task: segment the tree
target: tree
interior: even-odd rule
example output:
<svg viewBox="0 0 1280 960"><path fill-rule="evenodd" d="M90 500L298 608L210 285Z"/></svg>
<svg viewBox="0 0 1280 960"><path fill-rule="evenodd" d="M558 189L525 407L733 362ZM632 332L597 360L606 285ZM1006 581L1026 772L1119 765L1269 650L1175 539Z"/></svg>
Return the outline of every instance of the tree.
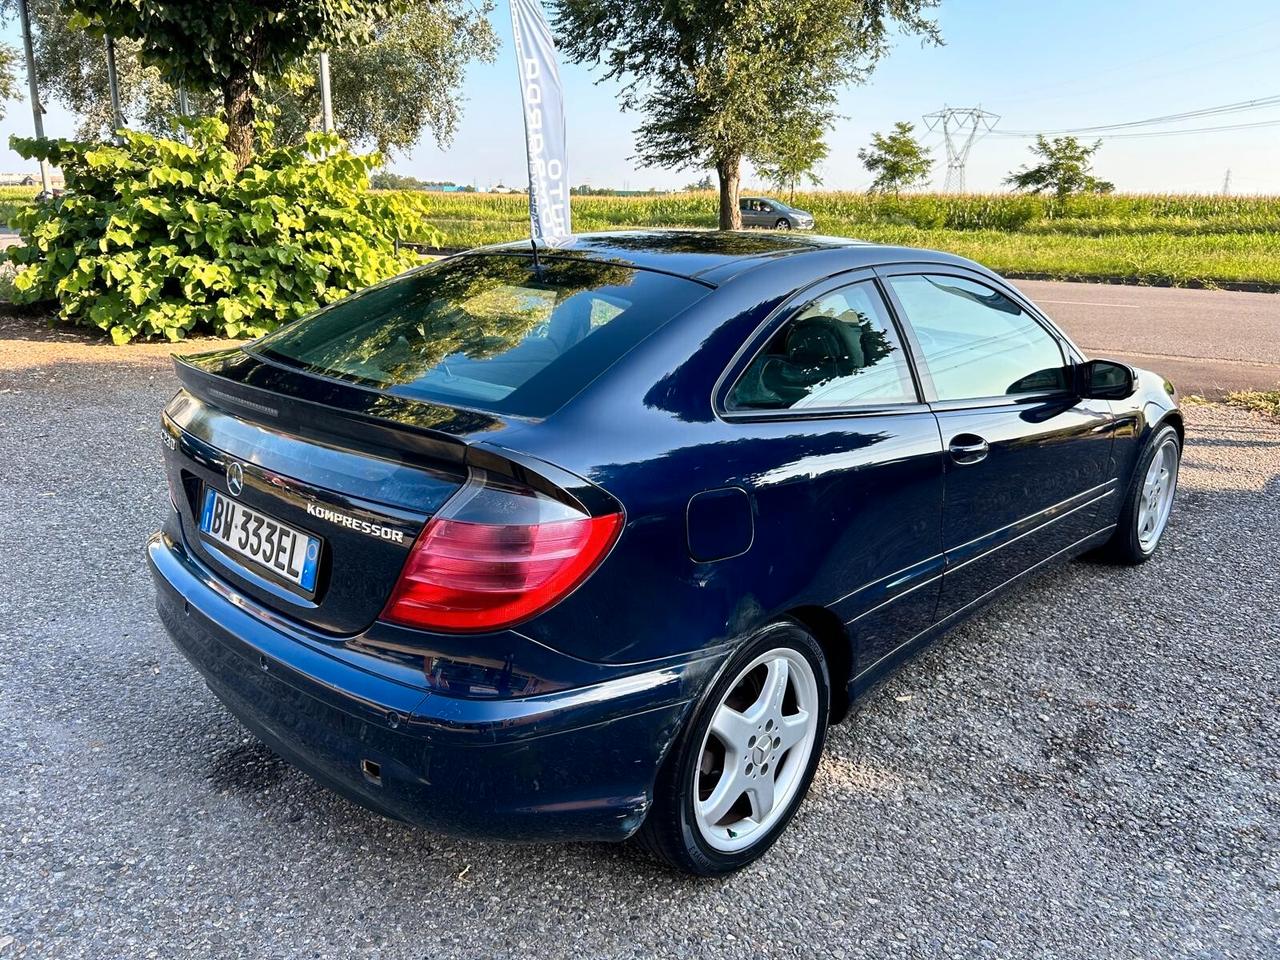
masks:
<svg viewBox="0 0 1280 960"><path fill-rule="evenodd" d="M62 102L78 119L77 136L86 139L105 136L115 125L110 101L103 39L71 25L71 17L61 0L28 0L33 36L33 45L42 100ZM132 127L163 136L172 133L171 121L176 109L176 92L154 67L144 67L140 60L140 44L130 39L117 39L114 46L119 91L124 114ZM211 96L192 91L192 107L196 112L211 113L216 105ZM17 0L0 0L0 15L7 22L17 18Z"/></svg>
<svg viewBox="0 0 1280 960"><path fill-rule="evenodd" d="M382 170L372 174L370 178L370 185L373 190L424 190L434 187L455 187L459 186L453 181L425 180L409 175L402 175L386 170Z"/></svg>
<svg viewBox="0 0 1280 960"><path fill-rule="evenodd" d="M473 59L492 60L497 38L487 18L493 3L472 4L467 0L413 0L408 11L388 23L374 25L373 39L354 48L334 50L330 58L336 130L351 144L375 148L386 157L414 145L426 127L439 145L448 144L461 112L460 90L466 65ZM28 0L35 34L35 53L44 97L60 101L79 117L78 136L85 139L107 135L115 125L109 98L102 39L72 25L64 0ZM119 37L114 46L122 110L130 127L165 136L171 134L178 93L156 67L142 65L140 42ZM261 106L274 120L276 144L299 145L307 133L318 128L320 108L316 59L309 52L278 76L266 78ZM220 97L208 91L189 87L187 93L194 114L215 113ZM7 19L16 13L15 0L0 0L0 11Z"/></svg>
<svg viewBox="0 0 1280 960"><path fill-rule="evenodd" d="M387 156L412 148L426 128L438 145L446 145L452 138L462 111L461 89L468 64L474 60L493 62L498 40L487 15L494 9L493 2L473 3L468 0L413 0L408 10L388 22L377 24L370 42L334 50L330 56L332 101L337 132L353 145L372 148ZM295 83L276 94L274 87L268 96L280 107L277 130L286 142L295 142L313 128L320 111L319 85L314 59L293 72Z"/></svg>
<svg viewBox="0 0 1280 960"><path fill-rule="evenodd" d="M6 44L0 44L0 118L4 118L7 102L18 98L21 94L21 89L17 77L17 67L19 55L16 49Z"/></svg>
<svg viewBox="0 0 1280 960"><path fill-rule="evenodd" d="M710 191L717 188L709 172L699 179L684 186L683 189L686 192L693 192Z"/></svg>
<svg viewBox="0 0 1280 960"><path fill-rule="evenodd" d="M927 178L934 162L928 152L913 136L914 126L907 122L896 122L890 135L886 136L878 132L873 133L871 147L860 149L858 155L865 168L876 175L869 192L891 192L897 195L901 189L917 185Z"/></svg>
<svg viewBox="0 0 1280 960"><path fill-rule="evenodd" d="M644 165L689 169L715 168L719 182L719 222L722 230L741 227L738 199L741 162L775 149L783 131L827 124L840 86L864 79L887 47L893 27L937 40L937 27L921 13L937 0L682 0L556 0L554 22L565 56L573 62L601 64L604 78L622 81L621 107L646 115L637 130L637 156Z"/></svg>
<svg viewBox="0 0 1280 960"><path fill-rule="evenodd" d="M1091 145L1083 145L1073 136L1056 137L1051 140L1040 134L1031 148L1032 154L1042 159L1040 163L1013 172L1004 181L1016 190L1037 193L1053 191L1059 199L1075 193L1108 193L1114 190L1114 184L1091 175L1092 157L1101 146L1100 139Z"/></svg>
<svg viewBox="0 0 1280 960"><path fill-rule="evenodd" d="M814 185L822 183L814 170L828 155L828 147L825 141L825 124L813 122L811 117L799 116L795 126L781 129L771 143L756 155L754 163L760 175L780 192L789 192L789 202L794 202L796 189L801 180L807 180Z"/></svg>
<svg viewBox="0 0 1280 960"><path fill-rule="evenodd" d="M167 82L220 92L227 126L226 145L242 168L254 155L257 109L268 79L280 76L301 57L320 46L340 48L373 40L377 25L399 16L408 8L405 0L240 0L65 0L65 8L72 13L71 26L88 28L92 34L132 40L140 45L141 63L157 67Z"/></svg>

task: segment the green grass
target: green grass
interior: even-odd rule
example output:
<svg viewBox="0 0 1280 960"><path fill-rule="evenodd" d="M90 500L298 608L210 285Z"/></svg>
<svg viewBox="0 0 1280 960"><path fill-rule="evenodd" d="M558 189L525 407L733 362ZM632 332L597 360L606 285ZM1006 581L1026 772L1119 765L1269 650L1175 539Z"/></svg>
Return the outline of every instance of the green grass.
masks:
<svg viewBox="0 0 1280 960"><path fill-rule="evenodd" d="M798 193L795 204L814 213L821 233L892 244L931 247L970 257L1002 272L1079 279L1126 279L1143 283L1185 285L1262 284L1280 288L1280 197L1225 197L1190 195L1119 195L1074 197L1064 200L1014 195L950 195L922 194L897 197L844 192ZM397 196L421 217L422 233L413 239L450 248L463 248L525 237L528 200L520 195L407 193ZM574 228L579 232L651 227L715 227L717 198L711 193L693 193L644 197L585 197L573 199Z"/></svg>

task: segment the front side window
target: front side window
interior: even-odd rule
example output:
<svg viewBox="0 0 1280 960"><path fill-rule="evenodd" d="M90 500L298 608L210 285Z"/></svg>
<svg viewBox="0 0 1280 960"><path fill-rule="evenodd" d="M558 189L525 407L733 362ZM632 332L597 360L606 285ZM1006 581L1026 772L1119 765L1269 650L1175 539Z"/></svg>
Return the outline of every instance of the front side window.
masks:
<svg viewBox="0 0 1280 960"><path fill-rule="evenodd" d="M776 332L739 378L728 396L728 410L751 410L816 409L915 402L916 397L908 365L875 284L867 280L824 296L801 311Z"/></svg>
<svg viewBox="0 0 1280 960"><path fill-rule="evenodd" d="M939 400L958 400L1064 391L1068 388L1067 370L1059 342L1038 322L1007 296L983 284L947 275L892 276L889 281L919 342L922 358L927 365Z"/></svg>

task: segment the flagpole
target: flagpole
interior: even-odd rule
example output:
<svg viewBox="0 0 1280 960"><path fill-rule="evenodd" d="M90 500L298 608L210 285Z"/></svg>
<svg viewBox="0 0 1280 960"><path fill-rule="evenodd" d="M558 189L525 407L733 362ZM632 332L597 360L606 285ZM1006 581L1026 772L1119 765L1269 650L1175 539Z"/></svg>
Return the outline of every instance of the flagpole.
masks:
<svg viewBox="0 0 1280 960"><path fill-rule="evenodd" d="M522 95L522 120L525 132L527 193L529 206L530 232L530 241L535 273L541 278L541 268L538 255L537 235L536 200L533 160L528 151L530 136L529 121L527 103L524 98L525 76L522 52L523 46L521 33L516 10L516 0L510 0L510 10L518 80Z"/></svg>
<svg viewBox="0 0 1280 960"><path fill-rule="evenodd" d="M564 102L554 42L540 0L509 0L516 62L522 102L528 174L530 238L536 265L539 242L552 246L572 233L568 186Z"/></svg>

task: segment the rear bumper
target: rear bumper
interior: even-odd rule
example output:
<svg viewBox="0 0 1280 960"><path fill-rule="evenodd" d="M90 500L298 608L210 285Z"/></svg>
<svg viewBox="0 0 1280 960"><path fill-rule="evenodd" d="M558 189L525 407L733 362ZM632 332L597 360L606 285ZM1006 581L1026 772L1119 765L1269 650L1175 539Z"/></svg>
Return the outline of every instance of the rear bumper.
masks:
<svg viewBox="0 0 1280 960"><path fill-rule="evenodd" d="M375 657L362 665L324 650L339 642L310 634L229 589L170 536L160 532L147 544L157 590L157 611L175 643L232 713L276 752L326 786L383 815L454 835L509 840L621 840L639 828L647 810L657 769L696 698L724 659L719 652L573 689L532 697L495 700L471 700L429 692L380 671Z"/></svg>

